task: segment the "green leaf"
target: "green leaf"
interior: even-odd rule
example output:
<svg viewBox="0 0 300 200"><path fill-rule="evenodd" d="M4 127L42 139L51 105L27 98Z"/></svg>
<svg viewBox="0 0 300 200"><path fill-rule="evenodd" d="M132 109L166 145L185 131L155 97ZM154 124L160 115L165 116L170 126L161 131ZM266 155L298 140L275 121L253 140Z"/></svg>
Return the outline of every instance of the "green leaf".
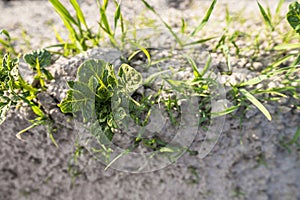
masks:
<svg viewBox="0 0 300 200"><path fill-rule="evenodd" d="M48 51L44 49L40 49L42 50L38 50L25 54L23 58L24 58L24 61L28 64L34 69L36 69L37 61L38 59L38 62L41 68L43 68L50 65L51 63L51 53Z"/></svg>
<svg viewBox="0 0 300 200"><path fill-rule="evenodd" d="M45 115L43 111L37 106L35 105L31 105L31 108L33 112L37 115L41 117L45 117Z"/></svg>
<svg viewBox="0 0 300 200"><path fill-rule="evenodd" d="M264 19L265 23L269 26L272 31L274 31L274 28L272 24L270 16L267 14L265 10L259 2L258 0L257 3L259 7L261 13Z"/></svg>
<svg viewBox="0 0 300 200"><path fill-rule="evenodd" d="M115 75L113 67L108 63L102 60L91 59L84 62L79 68L77 73L78 81L70 81L67 83L70 88L65 99L59 104L60 109L65 113L72 113L81 112L85 122L86 121L97 115L95 110L95 104L99 105L103 107L108 100L112 97L114 87L116 87L117 83L117 79ZM100 112L104 112L103 108Z"/></svg>
<svg viewBox="0 0 300 200"><path fill-rule="evenodd" d="M80 22L83 23L86 28L88 28L85 18L85 17L77 1L78 0L70 0L70 1L76 12L76 14Z"/></svg>
<svg viewBox="0 0 300 200"><path fill-rule="evenodd" d="M80 82L75 81L77 82L73 82L72 89L67 92L67 94L66 98L62 100L62 102L58 105L63 113L72 113L74 114L79 111L83 114L82 115L84 122L88 121L89 120L95 116L95 99L96 95L94 91L91 91L88 85Z"/></svg>
<svg viewBox="0 0 300 200"><path fill-rule="evenodd" d="M190 64L193 70L194 77L195 79L200 78L202 77L199 71L198 70L197 66L195 62L191 57L187 56L185 57L189 60L188 61Z"/></svg>
<svg viewBox="0 0 300 200"><path fill-rule="evenodd" d="M291 26L296 32L300 34L300 4L296 1L292 3L289 6L289 10L286 16L287 20Z"/></svg>
<svg viewBox="0 0 300 200"><path fill-rule="evenodd" d="M127 92L130 93L134 92L135 90L139 88L142 83L142 77L140 73L130 66L126 64L122 64L119 70L118 74L121 78L122 82L121 84L124 86L125 86Z"/></svg>
<svg viewBox="0 0 300 200"><path fill-rule="evenodd" d="M61 17L63 19L76 25L77 25L77 24L76 20L72 17L68 10L61 4L59 0L49 0L50 2L54 7L56 11Z"/></svg>
<svg viewBox="0 0 300 200"><path fill-rule="evenodd" d="M88 84L89 81L92 76L94 76L98 81L99 83L103 82L101 78L104 71L106 65L107 65L105 61L101 60L91 59L93 60L88 60L83 63L78 69L77 75L79 82L80 82Z"/></svg>
<svg viewBox="0 0 300 200"><path fill-rule="evenodd" d="M253 95L246 90L244 89L240 89L240 92L254 105L264 114L267 119L271 121L272 119L272 118L269 112L265 107L265 106L258 101Z"/></svg>
<svg viewBox="0 0 300 200"><path fill-rule="evenodd" d="M3 58L2 63L2 67L4 71L11 71L16 68L17 68L17 67L19 63L19 59L17 58L11 59L11 58L10 54L6 54Z"/></svg>
<svg viewBox="0 0 300 200"><path fill-rule="evenodd" d="M203 29L203 28L207 23L211 15L216 3L217 3L217 0L213 0L213 1L210 6L205 16L199 25L195 29L192 33L191 36L195 36L199 31Z"/></svg>
<svg viewBox="0 0 300 200"><path fill-rule="evenodd" d="M259 76L258 76L247 81L240 84L238 85L240 86L255 85L263 81L268 78L270 77L266 75L261 75Z"/></svg>

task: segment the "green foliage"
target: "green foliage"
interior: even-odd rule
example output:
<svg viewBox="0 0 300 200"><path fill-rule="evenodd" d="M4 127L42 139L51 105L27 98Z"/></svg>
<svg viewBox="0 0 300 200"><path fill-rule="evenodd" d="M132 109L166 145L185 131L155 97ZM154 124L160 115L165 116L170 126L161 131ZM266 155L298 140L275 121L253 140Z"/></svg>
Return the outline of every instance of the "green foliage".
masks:
<svg viewBox="0 0 300 200"><path fill-rule="evenodd" d="M118 43L116 39L116 33L118 26L119 22L120 23L121 33L122 33L122 37L125 37L125 31L124 20L121 11L121 3L120 3L116 0L112 1L114 2L116 6L116 10L114 14L114 22L113 27L110 23L107 14L107 9L106 11L109 1L110 0L103 0L101 5L101 1L99 0L97 0L98 5L100 14L100 22L98 23L100 27L108 36L112 45L117 48L122 48L122 45L118 44Z"/></svg>
<svg viewBox="0 0 300 200"><path fill-rule="evenodd" d="M274 27L274 26L271 20L271 16L270 12L267 12L259 2L258 0L257 3L259 7L261 13L263 17L264 21L269 28L273 31L275 30Z"/></svg>
<svg viewBox="0 0 300 200"><path fill-rule="evenodd" d="M17 134L17 138L22 139L20 135L29 129L41 124L45 124L48 120L47 116L42 109L40 104L35 102L37 102L36 97L38 90L30 85L23 79L19 73L18 68L19 61L18 58L13 58L8 54L6 54L3 59L2 64L0 68L0 110L0 123L3 123L6 118L6 113L12 108L20 105L27 104L31 109L37 116L34 120L30 120L33 124L29 127L21 131Z"/></svg>
<svg viewBox="0 0 300 200"><path fill-rule="evenodd" d="M154 8L154 7L149 4L146 0L142 0L142 1L146 7L148 9L155 14L167 29L171 34L172 35L179 46L182 47L200 44L208 41L215 38L215 37L204 38L196 40L193 38L198 32L202 30L207 23L212 13L216 3L217 3L217 0L213 0L211 4L204 17L200 23L191 33L186 35L188 37L194 40L191 42L186 43L172 27L170 24L168 24ZM182 21L183 25L182 26L181 32L184 33L185 33L186 25L183 19Z"/></svg>
<svg viewBox="0 0 300 200"><path fill-rule="evenodd" d="M287 14L286 13L286 17L288 21L291 26L296 32L300 34L300 4L296 1L292 3L289 6L289 10Z"/></svg>
<svg viewBox="0 0 300 200"><path fill-rule="evenodd" d="M240 92L254 105L263 113L268 120L271 120L272 118L270 114L263 104L259 101L250 93L246 90L244 89L240 89Z"/></svg>
<svg viewBox="0 0 300 200"><path fill-rule="evenodd" d="M93 122L97 121L99 123L100 127L99 127L107 137L112 138L113 134L112 129L117 128L116 121L121 121L127 113L122 106L128 101L134 101L130 96L139 86L142 82L142 77L138 72L127 64L123 64L120 68L117 77L115 73L112 65L102 60L87 60L79 68L77 74L78 80L69 82L68 84L70 88L65 99L58 105L63 113L71 113L79 117L78 112L82 117L84 122ZM113 95L115 100L112 102Z"/></svg>
<svg viewBox="0 0 300 200"><path fill-rule="evenodd" d="M99 44L100 34L94 34L88 26L83 13L77 1L78 0L70 0L70 4L71 3L76 13L76 17L73 17L63 4L58 0L49 0L53 6L55 10L59 15L65 26L68 29L70 41L63 41L61 37L56 32L57 38L61 43L60 44L51 46L52 47L61 47L64 49L63 56L67 56L74 53L79 53L85 51L90 48Z"/></svg>
<svg viewBox="0 0 300 200"><path fill-rule="evenodd" d="M9 53L13 55L17 55L15 48L14 50L13 40L10 35L8 31L4 29L3 29L1 30L0 31L0 35L3 35L7 38L0 38L0 45L1 43L0 49L2 52L0 53L1 59L4 55L4 53Z"/></svg>
<svg viewBox="0 0 300 200"><path fill-rule="evenodd" d="M36 66L38 63L40 67L43 68L50 65L51 63L51 56L50 52L44 49L40 50L37 50L30 53L25 54L24 57L25 62L31 66L33 70L36 70Z"/></svg>
<svg viewBox="0 0 300 200"><path fill-rule="evenodd" d="M198 32L202 30L207 23L212 13L217 2L217 0L213 0L209 8L206 13L206 14L199 25L197 26L191 34L191 36L193 36L197 34Z"/></svg>
<svg viewBox="0 0 300 200"><path fill-rule="evenodd" d="M51 74L45 67L49 66L51 63L51 53L48 51L44 49L40 50L38 50L25 54L23 58L26 63L29 64L29 65L33 71L37 73L36 77L35 75L35 80L37 80L42 88L45 88L45 79L48 80L52 80L53 78L53 76Z"/></svg>

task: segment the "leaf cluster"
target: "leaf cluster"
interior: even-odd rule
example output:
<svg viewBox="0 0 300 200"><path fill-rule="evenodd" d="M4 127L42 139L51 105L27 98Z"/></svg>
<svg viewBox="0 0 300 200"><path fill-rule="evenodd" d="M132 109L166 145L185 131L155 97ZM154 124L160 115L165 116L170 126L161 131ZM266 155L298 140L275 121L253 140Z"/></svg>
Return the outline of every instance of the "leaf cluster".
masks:
<svg viewBox="0 0 300 200"><path fill-rule="evenodd" d="M300 4L296 1L292 3L289 6L289 10L286 16L289 23L296 32L300 34Z"/></svg>
<svg viewBox="0 0 300 200"><path fill-rule="evenodd" d="M35 126L39 124L46 119L46 116L40 107L40 106L36 101L36 95L39 90L33 87L25 81L19 73L18 69L19 59L17 58L11 58L10 54L6 54L2 61L2 65L0 68L0 124L3 123L6 118L6 114L11 108L21 104L27 104L38 117L32 121ZM21 139L20 134L24 131L22 131L17 134L17 138Z"/></svg>
<svg viewBox="0 0 300 200"><path fill-rule="evenodd" d="M37 74L35 77L36 80L40 82L41 87L45 87L45 82L44 84L45 79L47 80L51 80L54 78L53 77L49 71L45 68L51 64L51 53L48 51L44 49L39 50L33 51L24 55L24 61L30 66L33 71L37 73Z"/></svg>
<svg viewBox="0 0 300 200"><path fill-rule="evenodd" d="M63 113L71 113L77 116L81 116L84 123L90 122L91 123L98 123L98 130L92 132L99 134L104 134L111 140L113 136L113 129L118 128L117 121L121 121L128 113L128 102L132 102L134 101L130 96L139 86L141 84L142 80L141 74L127 64L121 64L117 76L112 65L102 60L91 59L84 62L79 68L77 74L77 80L68 82L69 90L66 97L59 105L60 108Z"/></svg>

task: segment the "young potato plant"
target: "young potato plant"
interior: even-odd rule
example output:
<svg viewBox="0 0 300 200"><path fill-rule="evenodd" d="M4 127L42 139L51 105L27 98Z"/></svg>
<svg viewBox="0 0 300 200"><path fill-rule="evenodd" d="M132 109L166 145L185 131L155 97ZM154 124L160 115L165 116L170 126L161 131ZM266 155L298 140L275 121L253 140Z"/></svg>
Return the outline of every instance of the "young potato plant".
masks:
<svg viewBox="0 0 300 200"><path fill-rule="evenodd" d="M121 122L129 113L124 108L126 102L137 103L134 99L131 98L131 94L137 89L142 82L142 78L139 72L138 72L127 64L123 64L120 68L117 75L116 75L112 65L102 60L93 60L95 59L84 62L79 68L77 73L78 81L68 81L69 90L66 97L59 105L60 108L63 113L71 113L78 117L82 117L83 122L88 122L92 124L91 129L92 134L99 138L99 141L107 140L112 140L114 134L114 130L118 128L117 123Z"/></svg>
<svg viewBox="0 0 300 200"><path fill-rule="evenodd" d="M68 81L69 90L66 96L59 105L60 108L63 113L71 113L79 120L88 125L88 129L92 136L96 138L102 149L93 149L107 156L107 163L110 163L109 154L114 151L109 147L113 139L116 134L125 133L131 130L132 126L137 126L135 139L131 145L125 152L129 152L140 145L154 151L166 151L168 143L160 138L155 136L147 138L142 137L150 115L152 111L152 106L160 101L167 112L173 125L178 125L176 118L172 116L172 109L175 108L179 111L180 107L176 99L172 99L160 96L161 90L166 90L161 88L158 92L147 96L143 96L139 99L134 98L135 91L143 84L149 83L148 79L143 82L141 74L133 68L127 64L122 64L116 74L112 65L102 60L97 60L93 59L84 62L78 69L77 76L77 81ZM173 81L170 79L165 79L172 85L170 89L175 88L180 92L183 88L177 88L176 86L179 81ZM182 152L183 147L177 147L173 146L168 148L168 152ZM187 84L183 81L181 82L193 91L193 85L201 82ZM150 78L155 81L155 76Z"/></svg>

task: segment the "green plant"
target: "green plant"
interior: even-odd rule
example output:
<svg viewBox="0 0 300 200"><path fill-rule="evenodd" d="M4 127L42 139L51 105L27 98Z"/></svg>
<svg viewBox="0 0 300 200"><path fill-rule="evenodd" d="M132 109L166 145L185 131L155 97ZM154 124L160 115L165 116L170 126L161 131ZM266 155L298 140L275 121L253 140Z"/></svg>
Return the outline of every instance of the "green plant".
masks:
<svg viewBox="0 0 300 200"><path fill-rule="evenodd" d="M4 29L1 29L0 31L0 35L4 35L6 37L4 38L0 38L0 65L2 65L2 60L5 54L8 53L15 56L17 55L17 53L14 47L13 39L11 37L8 31Z"/></svg>
<svg viewBox="0 0 300 200"><path fill-rule="evenodd" d="M24 57L23 56L25 62L30 66L33 71L37 73L38 74L34 77L35 81L39 82L41 88L45 89L45 80L51 80L54 78L53 77L49 71L45 68L51 64L51 53L48 51L44 49L40 50L38 50L25 54ZM35 83L32 84L35 85Z"/></svg>
<svg viewBox="0 0 300 200"><path fill-rule="evenodd" d="M197 68L195 62L190 57L189 60L193 67L195 79L187 81L172 80L170 76L164 75L163 80L170 85L165 87L163 83L161 87L157 92L147 96L134 97L134 92L141 84L148 85L159 75L163 75L166 71L159 72L144 81L140 73L130 66L122 63L116 75L112 65L101 60L89 60L84 62L79 68L77 74L77 80L68 82L69 88L66 98L58 105L63 113L71 113L84 123L89 123L88 130L98 141L102 149L93 149L93 151L104 155L109 167L113 162L121 156L133 150L136 146L140 145L153 150L155 155L157 152L170 153L175 153L177 156L184 151L188 147L183 147L171 146L166 142L156 136L148 138L141 137L144 133L144 129L153 110L152 106L161 102L167 112L171 122L175 126L179 125L178 119L173 115L173 111L180 112L180 106L178 101L184 99L188 95L198 96L203 98L203 103L199 107L199 113L201 113L201 123L211 117L208 115L209 109L200 111L210 99L209 87L215 81L210 78L203 78L207 72L212 58L209 58L205 67L200 73ZM114 136L120 132L125 132L131 128L133 121L139 128L136 133L135 140L131 147L111 161L110 154L114 151L110 148L110 144ZM170 95L174 96L174 91L178 92L180 97L174 97L170 98ZM162 91L167 95L161 96Z"/></svg>
<svg viewBox="0 0 300 200"><path fill-rule="evenodd" d="M38 101L36 97L37 93L38 93L38 89L33 87L25 81L19 73L18 68L19 58L11 58L10 54L6 54L3 59L2 64L0 68L0 100L1 98L0 105L0 124L4 122L7 113L10 109L22 106L29 106L34 113L37 117L35 119L29 120L32 124L32 125L16 134L17 138L22 140L21 134L34 127L43 124L49 124L49 118ZM50 136L54 143L56 144L53 137L50 132Z"/></svg>
<svg viewBox="0 0 300 200"><path fill-rule="evenodd" d="M124 40L126 36L125 27L123 17L121 11L121 3L117 2L119 1L114 0L114 2L116 6L116 10L114 16L114 22L113 26L111 25L110 25L107 14L107 8L109 0L103 0L102 5L100 1L101 0L97 0L98 8L99 6L100 18L99 25L102 30L108 35L112 45L117 48L121 48L122 50L123 46ZM118 25L119 21L120 23L122 43L120 44L119 45L116 39L116 33Z"/></svg>
<svg viewBox="0 0 300 200"><path fill-rule="evenodd" d="M141 82L141 76L138 72L128 65L124 64L120 67L117 77L114 71L113 66L101 60L90 60L85 62L79 67L77 75L78 77L78 81L74 81L68 82L70 89L67 94L67 96L59 105L63 113L71 113L75 114L80 112L84 122L91 121L98 121L103 133L107 138L112 139L114 134L113 129L118 127L116 125L116 120L121 120L125 117L126 113L124 109L117 107L120 105L115 105L115 108L112 108L112 97L115 96L119 99L115 102L121 103L121 98L126 98L132 102L136 102L128 95L131 93L138 87ZM118 108L116 113L113 113L113 109L115 109Z"/></svg>
<svg viewBox="0 0 300 200"><path fill-rule="evenodd" d="M200 44L216 38L216 37L203 38L198 40L194 40L191 42L186 42L187 39L181 39L181 38L177 32L173 29L171 25L168 24L154 8L154 7L149 4L146 0L142 0L142 1L146 7L148 9L155 14L167 29L171 34L174 38L177 43L180 47L184 47L194 45ZM210 17L217 2L217 0L213 0L203 19L202 20L199 25L192 30L191 33L190 33L185 36L189 39L192 39L198 32L202 30L207 23ZM185 33L186 25L184 20L182 20L183 26L182 24L181 32L184 33Z"/></svg>
<svg viewBox="0 0 300 200"><path fill-rule="evenodd" d="M17 55L16 50L14 48L13 44L13 40L10 35L8 31L4 29L0 30L0 35L5 35L6 37L6 39L4 39L0 38L0 44L4 46L0 48L1 51L5 51L7 53L14 54L12 55ZM3 55L3 52L2 53Z"/></svg>
<svg viewBox="0 0 300 200"><path fill-rule="evenodd" d="M73 17L70 13L65 7L59 0L49 0L53 6L55 10L59 15L69 32L69 41L64 41L56 31L56 36L60 43L61 44L49 46L52 47L61 47L64 49L63 56L67 56L71 54L83 52L92 47L98 45L100 37L100 33L94 34L90 28L89 28L84 15L77 1L78 0L70 0L70 4L71 3L76 13L76 17Z"/></svg>
<svg viewBox="0 0 300 200"><path fill-rule="evenodd" d="M300 34L300 4L296 1L292 3L289 6L289 10L287 14L286 13L286 17L289 23L294 30L299 34Z"/></svg>

